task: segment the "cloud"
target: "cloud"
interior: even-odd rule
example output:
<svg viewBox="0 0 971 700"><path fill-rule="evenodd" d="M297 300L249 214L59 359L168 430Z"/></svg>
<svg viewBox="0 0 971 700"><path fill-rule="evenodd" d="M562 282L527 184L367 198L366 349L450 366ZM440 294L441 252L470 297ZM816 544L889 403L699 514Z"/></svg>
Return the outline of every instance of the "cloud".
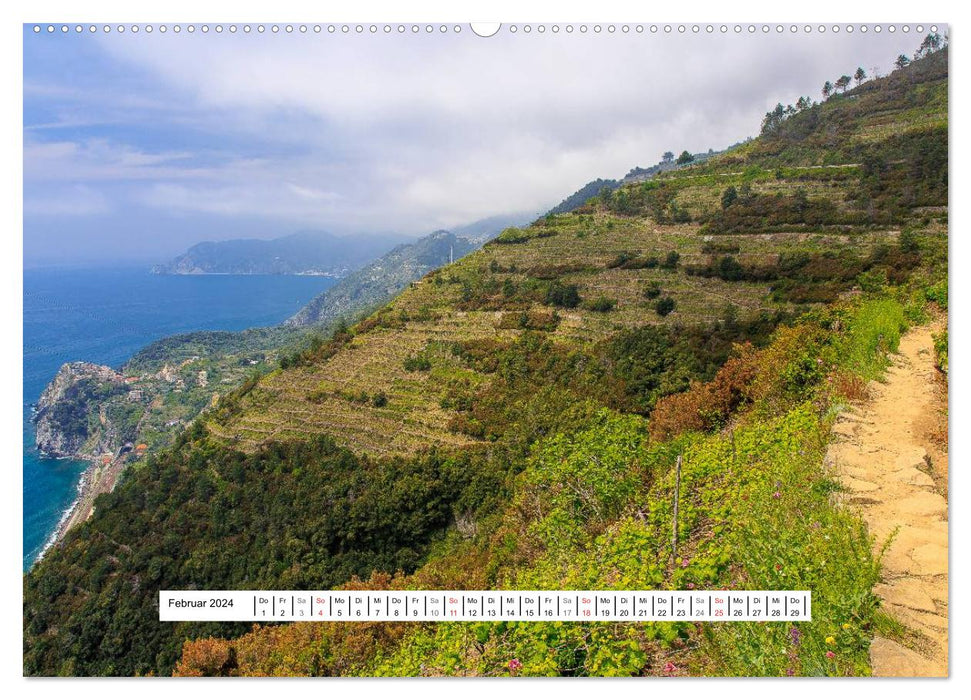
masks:
<svg viewBox="0 0 971 700"><path fill-rule="evenodd" d="M50 192L46 196L26 197L24 201L24 216L43 217L87 217L109 213L110 208L107 198L101 193L88 187L79 185Z"/></svg>
<svg viewBox="0 0 971 700"><path fill-rule="evenodd" d="M85 36L55 45L58 38L25 36L25 190L30 198L47 201L67 186L97 189L110 209L138 208L191 217L258 218L279 229L306 225L348 232L393 231L416 234L513 211L543 211L595 177L620 177L632 167L654 164L664 151L720 149L755 133L762 115L778 101L793 102L801 95L816 96L823 82L858 66L889 65L898 53L911 51L920 37L898 35L769 35L509 34L483 39L466 32L460 35L286 35L174 34ZM35 46L47 46L42 60L34 57Z"/></svg>

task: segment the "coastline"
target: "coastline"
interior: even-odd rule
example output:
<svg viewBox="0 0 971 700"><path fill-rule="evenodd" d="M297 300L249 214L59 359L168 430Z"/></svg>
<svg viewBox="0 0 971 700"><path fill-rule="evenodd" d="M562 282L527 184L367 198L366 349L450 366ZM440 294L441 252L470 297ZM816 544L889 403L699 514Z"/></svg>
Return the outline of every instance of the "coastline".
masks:
<svg viewBox="0 0 971 700"><path fill-rule="evenodd" d="M50 549L60 543L69 531L75 526L87 520L94 511L94 502L98 495L112 491L125 467L125 458L117 457L107 464L101 464L92 460L79 477L76 497L68 508L63 513L56 527L30 566L32 567L43 558Z"/></svg>
<svg viewBox="0 0 971 700"><path fill-rule="evenodd" d="M185 278L166 283L166 275L153 275L144 265L107 268L86 266L27 270L24 281L23 477L24 481L22 568L27 572L76 525L89 517L96 495L112 490L131 457L125 454L122 463L102 465L104 454L118 459L120 445L105 444L103 454L50 454L37 449L35 417L39 398L64 364L83 360L118 370L136 354L156 341L189 333L208 330L240 332L248 328L273 326L292 316L305 302L332 286L334 280L324 276L292 275L212 275L212 288L219 294L193 293L187 304ZM70 468L48 461L61 459L71 462Z"/></svg>

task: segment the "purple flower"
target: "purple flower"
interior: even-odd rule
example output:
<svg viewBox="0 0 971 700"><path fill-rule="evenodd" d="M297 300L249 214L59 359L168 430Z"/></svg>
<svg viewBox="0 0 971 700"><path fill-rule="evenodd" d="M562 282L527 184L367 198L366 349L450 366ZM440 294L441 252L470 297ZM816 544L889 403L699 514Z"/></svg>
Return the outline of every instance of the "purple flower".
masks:
<svg viewBox="0 0 971 700"><path fill-rule="evenodd" d="M795 670L791 668L787 668L786 671L786 676L790 677L795 676Z"/></svg>
<svg viewBox="0 0 971 700"><path fill-rule="evenodd" d="M798 646L800 643L802 634L800 630L795 627L790 627L789 634L791 642L794 646Z"/></svg>
<svg viewBox="0 0 971 700"><path fill-rule="evenodd" d="M689 565L689 559L687 558L683 558L681 562L681 568L687 568Z"/></svg>
<svg viewBox="0 0 971 700"><path fill-rule="evenodd" d="M669 661L665 665L663 669L664 673L671 674L677 672L678 668L674 663Z"/></svg>
<svg viewBox="0 0 971 700"><path fill-rule="evenodd" d="M508 662L508 667L510 672L514 672L519 671L523 665L518 659L514 658Z"/></svg>
<svg viewBox="0 0 971 700"><path fill-rule="evenodd" d="M831 659L835 658L836 654L832 651L827 651L825 655L826 655L827 658Z"/></svg>
<svg viewBox="0 0 971 700"><path fill-rule="evenodd" d="M781 498L781 494L779 491L775 491L772 497L775 499L777 499Z"/></svg>

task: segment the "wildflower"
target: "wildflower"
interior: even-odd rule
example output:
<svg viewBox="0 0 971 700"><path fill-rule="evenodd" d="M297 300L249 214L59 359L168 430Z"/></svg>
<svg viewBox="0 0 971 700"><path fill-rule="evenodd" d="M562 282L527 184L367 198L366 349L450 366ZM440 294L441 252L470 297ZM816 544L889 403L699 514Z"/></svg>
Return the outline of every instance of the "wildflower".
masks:
<svg viewBox="0 0 971 700"><path fill-rule="evenodd" d="M791 627L789 633L790 639L792 644L796 646L800 644L802 634L800 630L795 627Z"/></svg>
<svg viewBox="0 0 971 700"><path fill-rule="evenodd" d="M836 654L832 651L830 650L825 653L827 658L831 659L835 658Z"/></svg>
<svg viewBox="0 0 971 700"><path fill-rule="evenodd" d="M848 623L844 623L841 627L845 630L849 630L851 629L851 625Z"/></svg>
<svg viewBox="0 0 971 700"><path fill-rule="evenodd" d="M514 673L522 669L523 664L517 659L513 657L508 663L508 667L511 673Z"/></svg>
<svg viewBox="0 0 971 700"><path fill-rule="evenodd" d="M681 567L686 569L689 565L689 560L688 558L684 558L681 563Z"/></svg>
<svg viewBox="0 0 971 700"><path fill-rule="evenodd" d="M777 499L781 498L781 494L779 491L775 491L777 492L774 492L772 497L775 499Z"/></svg>
<svg viewBox="0 0 971 700"><path fill-rule="evenodd" d="M834 636L829 636L825 638L825 643L829 645L832 645L836 643L836 640Z"/></svg>
<svg viewBox="0 0 971 700"><path fill-rule="evenodd" d="M776 564L775 566L775 570L777 571L781 571L782 567L782 565L780 564Z"/></svg>
<svg viewBox="0 0 971 700"><path fill-rule="evenodd" d="M677 672L678 668L674 663L670 661L665 664L663 671L667 674L671 674Z"/></svg>
<svg viewBox="0 0 971 700"><path fill-rule="evenodd" d="M695 588L695 584L693 582L689 582L687 585L687 587L689 590L693 590Z"/></svg>
<svg viewBox="0 0 971 700"><path fill-rule="evenodd" d="M787 668L786 671L786 676L790 677L795 676L795 670L791 668Z"/></svg>

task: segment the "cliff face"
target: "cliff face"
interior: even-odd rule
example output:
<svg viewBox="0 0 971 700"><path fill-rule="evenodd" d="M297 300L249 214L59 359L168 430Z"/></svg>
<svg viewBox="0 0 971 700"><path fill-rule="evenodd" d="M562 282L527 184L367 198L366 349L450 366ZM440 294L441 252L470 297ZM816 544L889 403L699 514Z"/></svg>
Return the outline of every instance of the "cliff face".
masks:
<svg viewBox="0 0 971 700"><path fill-rule="evenodd" d="M109 367L85 362L65 363L42 394L37 404L34 417L37 448L46 456L91 459L107 452L115 452L122 437L99 406L104 399L127 391L123 376Z"/></svg>

